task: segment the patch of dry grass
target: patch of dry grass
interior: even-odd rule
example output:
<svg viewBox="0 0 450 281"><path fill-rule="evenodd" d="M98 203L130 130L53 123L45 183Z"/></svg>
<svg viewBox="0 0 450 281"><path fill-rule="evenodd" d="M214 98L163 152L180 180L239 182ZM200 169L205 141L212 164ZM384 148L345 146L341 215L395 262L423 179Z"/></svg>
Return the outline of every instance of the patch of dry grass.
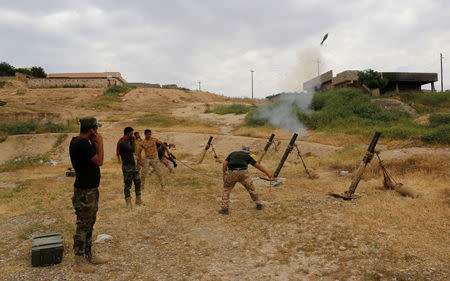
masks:
<svg viewBox="0 0 450 281"><path fill-rule="evenodd" d="M240 126L233 131L233 135L240 136L252 137L257 138L268 138L273 132L276 136L276 138L281 139L290 139L292 136L292 134L275 128L272 126L268 125L264 125L264 126L253 127L245 126Z"/></svg>
<svg viewBox="0 0 450 281"><path fill-rule="evenodd" d="M325 196L329 190L342 191L348 187L352 177L340 177L328 170L334 165L339 165L339 158L345 163L359 163L364 146L355 145L346 147L327 161L323 158L308 159L308 164L318 166L321 177L316 180L307 179L302 171L302 165L291 155L281 175L288 178L286 185L270 189L259 184L255 184L266 208L262 211L256 211L245 189L239 185L232 191L231 216L219 216L221 185L221 165L208 158L203 165L193 165L198 173L179 165L175 175L168 178L168 193L158 192L156 178L151 175L143 195L146 206L129 211L124 208L122 176L119 165L107 162L102 169L102 182L100 190L100 207L93 237L104 232L113 236L113 241L95 247L114 259L106 265L99 266L97 273L82 277L88 280L108 279L125 280L132 278L177 280L237 278L261 280L268 279L305 280L317 278L347 280L354 276L362 280L366 277L381 276L389 279L412 275L417 280L423 280L428 276L433 280L445 280L449 272L445 266L448 262L449 211L448 198L449 192L443 179L446 159L416 158L385 162L396 176L407 184L414 186L425 195L417 199L404 198L392 191L380 190L382 176L375 175L363 180L357 190L365 196L354 202L341 201ZM0 195L9 194L0 203L0 240L9 244L0 244L0 257L5 260L2 270L7 278L56 278L64 273L65 278L79 278L70 270L73 259L71 251L75 217L71 204L73 178L64 177L64 165L53 167L35 167L23 169L2 177L9 182L21 178L24 182L24 188L0 190ZM62 231L66 250L63 262L50 268L33 269L29 264L30 237L39 233ZM270 151L262 164L273 171L278 163L281 152ZM177 150L176 155L181 159L195 157L187 152ZM255 169L250 169L252 175L261 176Z"/></svg>

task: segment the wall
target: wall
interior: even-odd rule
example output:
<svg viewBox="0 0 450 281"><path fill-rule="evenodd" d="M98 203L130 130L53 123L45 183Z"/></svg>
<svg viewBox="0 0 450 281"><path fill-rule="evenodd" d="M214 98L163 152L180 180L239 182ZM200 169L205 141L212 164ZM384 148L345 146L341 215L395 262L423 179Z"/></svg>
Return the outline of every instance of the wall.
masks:
<svg viewBox="0 0 450 281"><path fill-rule="evenodd" d="M74 85L84 85L89 88L102 88L107 87L111 85L122 85L123 83L118 80L114 78L110 79L104 79L100 78L94 79L72 79L41 78L37 79L28 79L28 86L31 88L42 88L55 86Z"/></svg>

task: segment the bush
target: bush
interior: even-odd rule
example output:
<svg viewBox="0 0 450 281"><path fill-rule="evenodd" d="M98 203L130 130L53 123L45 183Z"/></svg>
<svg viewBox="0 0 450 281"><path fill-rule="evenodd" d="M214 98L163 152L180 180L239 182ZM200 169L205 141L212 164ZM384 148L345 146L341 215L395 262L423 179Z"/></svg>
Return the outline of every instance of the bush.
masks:
<svg viewBox="0 0 450 281"><path fill-rule="evenodd" d="M445 124L447 125L442 125L434 128L430 131L427 132L421 137L422 141L430 143L449 144L450 144L450 124Z"/></svg>
<svg viewBox="0 0 450 281"><path fill-rule="evenodd" d="M15 71L14 67L9 64L5 62L1 62L0 65L0 76L13 76L15 75Z"/></svg>
<svg viewBox="0 0 450 281"><path fill-rule="evenodd" d="M214 113L222 115L229 114L236 114L236 115L248 113L250 111L255 109L256 108L254 105L250 106L245 104L232 104L230 105L223 105L217 106L211 109L208 105L204 112L205 113Z"/></svg>
<svg viewBox="0 0 450 281"><path fill-rule="evenodd" d="M375 89L377 88L382 89L387 86L388 80L382 77L381 73L375 71L371 69L366 69L368 70L360 71L358 73L358 83L360 86L365 85L369 88L371 89Z"/></svg>
<svg viewBox="0 0 450 281"><path fill-rule="evenodd" d="M133 89L137 88L136 87L136 86L129 85L125 84L126 85L116 85L108 87L104 92L104 95L115 95L117 96L122 93L127 93Z"/></svg>
<svg viewBox="0 0 450 281"><path fill-rule="evenodd" d="M24 68L15 68L15 72L21 73L23 74L32 76L32 74L31 70Z"/></svg>
<svg viewBox="0 0 450 281"><path fill-rule="evenodd" d="M413 104L414 106L421 105L428 107L437 107L446 108L450 107L450 94L443 92L426 93L418 92L406 92L402 93L399 93L399 96L402 101L409 104Z"/></svg>
<svg viewBox="0 0 450 281"><path fill-rule="evenodd" d="M37 78L46 78L47 76L47 75L42 67L34 66L33 68L32 66L30 73L31 71L31 75Z"/></svg>
<svg viewBox="0 0 450 281"><path fill-rule="evenodd" d="M450 124L450 112L445 112L447 113L436 113L430 114L429 120L431 128L432 127L437 127L442 125L446 125Z"/></svg>
<svg viewBox="0 0 450 281"><path fill-rule="evenodd" d="M3 88L6 84L6 82L4 81L0 81L0 88Z"/></svg>
<svg viewBox="0 0 450 281"><path fill-rule="evenodd" d="M16 90L16 95L20 95L21 96L26 94L27 93L27 89L25 88L20 88Z"/></svg>

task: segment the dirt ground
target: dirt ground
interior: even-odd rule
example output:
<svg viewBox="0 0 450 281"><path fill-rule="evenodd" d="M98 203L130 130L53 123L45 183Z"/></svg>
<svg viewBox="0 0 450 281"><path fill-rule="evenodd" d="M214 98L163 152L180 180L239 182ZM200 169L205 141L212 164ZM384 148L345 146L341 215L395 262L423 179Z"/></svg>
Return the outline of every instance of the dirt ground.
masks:
<svg viewBox="0 0 450 281"><path fill-rule="evenodd" d="M29 89L25 96L17 96L12 89L0 90L0 99L8 101L9 108L0 108L0 113L17 111L56 112L71 118L83 114L97 116L105 125L100 129L104 135L107 161L102 168L99 210L94 235L109 234L113 239L94 246L96 251L111 258L108 264L98 266L95 274L77 274L72 271L73 259L72 250L75 218L71 202L74 180L63 175L69 165L68 150L71 133L55 148L59 134L47 134L10 136L0 144L0 163L18 157L47 153L59 163L55 166L38 165L0 173L0 261L2 280L449 280L450 199L449 178L450 152L448 147L391 147L380 144L381 156L398 181L413 187L422 195L414 200L382 188L382 176L373 160L356 191L363 196L356 201L343 201L327 196L328 192L344 192L347 188L368 144L359 143L336 146L311 142L304 138L297 142L308 166L313 168L320 177L313 180L307 178L295 151L290 156L280 175L287 180L282 186L272 187L257 177L263 175L254 169L250 171L265 208L261 211L256 210L244 188L238 186L233 190L230 216L218 215L221 196L221 164L215 161L210 150L202 164L197 164L199 156L209 136L214 135L213 146L220 159L243 144L249 145L257 155L264 146L267 139L229 135L244 120L242 115L203 114L205 104L245 102L205 93L170 90L136 89L125 95L120 103L121 110L97 110L87 107L102 91L94 89ZM158 138L177 145L173 153L181 160L174 175L167 174L168 192L158 191L156 178L152 175L142 195L146 205L129 211L124 206L121 168L114 160L116 142L124 125L131 125L140 131L147 127L136 123L136 116L150 112L165 112L176 118L193 118L205 122L203 133L189 132L190 128L163 128L151 126ZM51 232L62 232L65 249L62 264L33 269L30 264L30 254L33 236ZM278 149L271 148L261 164L274 172L289 140L282 139Z"/></svg>

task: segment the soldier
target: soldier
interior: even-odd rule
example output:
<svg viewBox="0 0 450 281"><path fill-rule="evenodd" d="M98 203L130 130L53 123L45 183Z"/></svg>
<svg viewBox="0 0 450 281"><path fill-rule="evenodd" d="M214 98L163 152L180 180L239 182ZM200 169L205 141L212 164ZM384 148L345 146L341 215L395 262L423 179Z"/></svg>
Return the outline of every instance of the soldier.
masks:
<svg viewBox="0 0 450 281"><path fill-rule="evenodd" d="M250 148L246 146L242 146L242 150L233 152L227 157L223 163L223 179L224 185L222 197L222 207L218 214L229 215L229 199L231 191L237 182L241 183L248 191L252 199L256 204L256 210L262 210L263 206L253 185L253 182L248 172L248 164L250 164L262 172L266 174L269 179L272 178L271 174L262 166L255 161L250 155Z"/></svg>
<svg viewBox="0 0 450 281"><path fill-rule="evenodd" d="M144 131L145 137L138 149L137 153L139 161L142 166L141 176L142 180L142 186L144 186L149 167L152 167L154 171L157 175L161 186L161 190L165 190L165 183L163 175L161 170L160 161L158 157L157 144L161 145L164 148L168 155L171 155L171 153L167 147L167 146L157 139L152 137L152 133L150 129L147 129ZM145 153L145 158L146 159L142 160L142 149Z"/></svg>
<svg viewBox="0 0 450 281"><path fill-rule="evenodd" d="M100 182L100 166L102 166L104 159L103 139L101 134L97 133L100 125L95 118L82 118L80 121L80 132L79 136L73 137L70 143L69 150L71 162L76 173L76 177L74 185L74 193L72 200L76 215L76 225L77 225L73 248L75 256L75 264L74 271L89 273L96 271L90 264L99 264L106 263L108 260L92 253L92 241L93 227L95 223L98 206L99 193L98 189Z"/></svg>
<svg viewBox="0 0 450 281"><path fill-rule="evenodd" d="M134 138L133 133L133 128L127 126L124 130L124 136L118 140L118 148L121 160L122 160L122 169L124 180L124 194L125 198L126 206L131 209L132 207L130 190L133 182L135 186L136 205L143 205L141 194L141 182L139 174L136 167L136 163L134 158L134 154L136 147Z"/></svg>

